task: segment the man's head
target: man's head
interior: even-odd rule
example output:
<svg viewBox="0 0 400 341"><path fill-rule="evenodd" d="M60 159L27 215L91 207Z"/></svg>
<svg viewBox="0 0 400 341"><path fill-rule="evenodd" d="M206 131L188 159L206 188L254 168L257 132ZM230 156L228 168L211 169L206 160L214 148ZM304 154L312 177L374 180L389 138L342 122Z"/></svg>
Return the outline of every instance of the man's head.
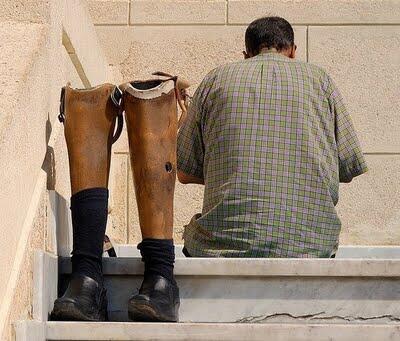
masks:
<svg viewBox="0 0 400 341"><path fill-rule="evenodd" d="M294 43L294 32L292 27L289 22L282 18L278 17L263 17L252 22L248 27L245 34L246 53L244 51L245 58L249 58L255 56L264 51L274 49L290 58L294 58L295 56L296 45Z"/></svg>

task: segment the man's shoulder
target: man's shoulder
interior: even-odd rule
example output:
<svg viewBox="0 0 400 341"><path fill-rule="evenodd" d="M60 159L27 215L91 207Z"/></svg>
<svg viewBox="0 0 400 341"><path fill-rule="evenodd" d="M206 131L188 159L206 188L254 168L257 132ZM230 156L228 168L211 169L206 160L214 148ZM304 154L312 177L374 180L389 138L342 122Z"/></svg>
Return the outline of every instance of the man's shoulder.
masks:
<svg viewBox="0 0 400 341"><path fill-rule="evenodd" d="M207 74L206 79L214 79L219 76L224 76L233 72L237 73L242 70L244 71L250 68L252 68L257 61L250 59L245 60L237 61L225 64L217 67L212 70ZM323 67L304 61L296 59L287 59L286 64L295 68L299 69L312 76L324 79L330 76L328 74Z"/></svg>
<svg viewBox="0 0 400 341"><path fill-rule="evenodd" d="M291 65L297 69L299 69L308 74L311 76L324 79L324 78L329 77L327 72L324 68L320 66L306 61L295 59L289 59L288 61L288 65Z"/></svg>
<svg viewBox="0 0 400 341"><path fill-rule="evenodd" d="M291 63L296 69L297 74L300 69L303 75L303 79L308 81L312 83L316 86L321 88L324 92L329 87L332 81L327 71L322 67L318 65L304 61L296 60Z"/></svg>
<svg viewBox="0 0 400 341"><path fill-rule="evenodd" d="M314 75L323 78L329 77L327 71L322 67L312 63L302 61L301 63L303 64L305 68L309 69L312 73Z"/></svg>
<svg viewBox="0 0 400 341"><path fill-rule="evenodd" d="M231 82L237 82L237 80L246 79L254 76L254 67L257 67L259 61L251 58L245 60L237 61L229 63L216 67L207 74L200 85L200 90L208 92L215 87L225 86ZM282 70L287 70L281 74L289 76L295 74L297 79L312 83L315 87L323 89L325 92L331 83L331 78L323 67L307 62L295 59L288 59L286 60L279 60L279 62L282 66ZM276 63L276 60L271 60L270 63ZM289 67L293 72L287 72Z"/></svg>
<svg viewBox="0 0 400 341"><path fill-rule="evenodd" d="M244 60L235 61L228 63L222 65L217 67L213 70L211 72L212 74L217 75L223 75L242 70L244 71L254 66L254 61L250 59L242 59Z"/></svg>
<svg viewBox="0 0 400 341"><path fill-rule="evenodd" d="M218 66L210 71L208 73L203 79L197 90L201 92L201 91L206 90L210 90L216 83L219 84L223 80L227 80L231 75L236 72L234 71L244 67L243 64L244 61L237 61Z"/></svg>
<svg viewBox="0 0 400 341"><path fill-rule="evenodd" d="M224 64L217 67L213 69L206 75L205 79L213 79L219 76L223 76L235 70L242 69L246 67L246 60L241 60L243 61L237 61Z"/></svg>

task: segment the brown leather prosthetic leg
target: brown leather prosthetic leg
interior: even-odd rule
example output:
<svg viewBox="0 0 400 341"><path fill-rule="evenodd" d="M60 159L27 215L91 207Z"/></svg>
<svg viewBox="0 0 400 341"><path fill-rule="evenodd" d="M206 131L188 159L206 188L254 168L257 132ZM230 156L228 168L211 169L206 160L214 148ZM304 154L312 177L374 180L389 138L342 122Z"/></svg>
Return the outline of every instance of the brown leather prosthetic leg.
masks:
<svg viewBox="0 0 400 341"><path fill-rule="evenodd" d="M176 175L176 150L178 123L177 100L181 105L179 96L180 92L177 77L168 77L143 81L136 81L120 86L123 90L123 101L128 134L131 163L141 231L143 240L141 246L147 245L147 251L140 249L145 263L145 278L139 293L131 298L128 306L129 316L132 320L141 321L167 321L174 322L178 320L179 298L179 291L174 279L152 274L146 274L151 262L163 262L163 252L156 249L162 246L164 241L168 250L165 254L173 265L173 204Z"/></svg>
<svg viewBox="0 0 400 341"><path fill-rule="evenodd" d="M114 103L112 98L116 87L110 84L105 84L94 88L81 90L73 89L68 85L62 90L59 120L64 122L64 130L69 159L71 190L71 206L74 237L74 245L72 261L73 267L73 273L68 287L63 296L55 301L54 307L51 318L55 320L71 320L102 321L106 319L107 313L107 305L106 292L102 285L101 270L101 261L107 218L108 184L111 156L111 146L116 137L113 136L117 117L120 112L118 103ZM123 128L119 125L118 133Z"/></svg>
<svg viewBox="0 0 400 341"><path fill-rule="evenodd" d="M133 82L124 89L123 99L129 142L129 146L134 185L141 229L143 238L172 239L173 229L173 203L176 173L177 108L174 84L172 80L166 82L154 80L155 81Z"/></svg>
<svg viewBox="0 0 400 341"><path fill-rule="evenodd" d="M65 135L68 151L70 172L71 188L72 194L88 188L94 188L98 187L107 188L109 176L111 156L111 149L115 124L119 109L112 100L111 95L116 86L109 84L105 84L95 88L79 90L66 86L64 89Z"/></svg>

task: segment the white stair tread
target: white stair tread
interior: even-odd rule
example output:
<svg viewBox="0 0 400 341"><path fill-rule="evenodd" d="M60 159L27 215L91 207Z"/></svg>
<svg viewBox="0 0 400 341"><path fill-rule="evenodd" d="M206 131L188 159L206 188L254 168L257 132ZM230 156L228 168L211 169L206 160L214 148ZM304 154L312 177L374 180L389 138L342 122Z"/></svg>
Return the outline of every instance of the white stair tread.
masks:
<svg viewBox="0 0 400 341"><path fill-rule="evenodd" d="M336 254L336 259L350 258L379 259L400 259L400 246L386 246L378 245L380 246L352 245L342 245L341 247L340 245ZM118 256L121 257L139 257L141 252L137 249L137 245L131 244L115 244L114 246ZM175 254L177 258L185 258L183 251L183 244L175 244Z"/></svg>
<svg viewBox="0 0 400 341"><path fill-rule="evenodd" d="M231 341L258 340L291 341L289 340L304 341L316 340L321 341L327 340L348 341L361 340L366 341L387 340L400 340L400 326L391 324L377 325L366 324L362 325L324 324L253 324L211 323L180 323L176 324L166 323L95 323L73 322L46 322L46 340L173 340L177 341L182 340L200 341L207 340Z"/></svg>

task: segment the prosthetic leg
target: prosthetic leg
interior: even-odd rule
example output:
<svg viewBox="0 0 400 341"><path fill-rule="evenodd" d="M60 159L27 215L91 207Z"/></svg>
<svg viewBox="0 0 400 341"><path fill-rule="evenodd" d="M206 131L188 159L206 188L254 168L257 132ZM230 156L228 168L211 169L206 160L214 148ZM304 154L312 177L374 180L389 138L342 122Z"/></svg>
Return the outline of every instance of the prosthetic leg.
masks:
<svg viewBox="0 0 400 341"><path fill-rule="evenodd" d="M108 181L110 168L111 152L112 143L118 136L113 137L114 129L117 117L119 123L117 131L118 135L122 129L122 121L120 115L119 102L117 98L119 89L109 83L94 88L82 90L71 89L68 85L62 89L59 120L64 122L64 130L68 151L72 194L71 201L71 209L73 229L72 276L68 287L64 295L55 301L54 308L50 317L54 320L68 320L105 321L107 313L107 305L106 292L103 287L102 266L103 243L108 213Z"/></svg>
<svg viewBox="0 0 400 341"><path fill-rule="evenodd" d="M173 203L176 174L176 148L178 124L177 100L181 104L179 87L187 87L187 83L177 83L177 77L167 77L145 81L137 81L123 85L123 101L127 126L132 170L142 236L143 240L138 246L145 264L144 280L138 294L129 299L128 310L130 319L137 321L165 321L174 322L178 321L179 297L179 290L173 276L174 251L173 236Z"/></svg>

